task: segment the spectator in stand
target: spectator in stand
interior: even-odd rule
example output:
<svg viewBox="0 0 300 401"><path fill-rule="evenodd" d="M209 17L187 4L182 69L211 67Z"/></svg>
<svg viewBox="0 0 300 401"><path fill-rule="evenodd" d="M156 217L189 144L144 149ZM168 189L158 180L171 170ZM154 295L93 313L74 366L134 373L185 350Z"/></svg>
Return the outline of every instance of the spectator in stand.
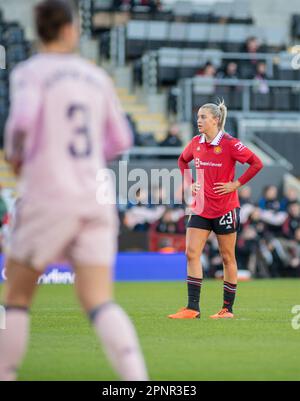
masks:
<svg viewBox="0 0 300 401"><path fill-rule="evenodd" d="M261 240L259 246L260 244L260 251L261 257L264 267L266 273L265 277L280 277L282 274L282 268L286 265L287 261L287 255L283 246L282 242L271 234L267 232Z"/></svg>
<svg viewBox="0 0 300 401"><path fill-rule="evenodd" d="M292 239L294 239L296 230L300 227L300 205L298 202L294 202L289 204L287 211L288 211L288 215L282 227L282 232L285 238Z"/></svg>
<svg viewBox="0 0 300 401"><path fill-rule="evenodd" d="M242 206L247 204L253 204L252 199L251 201L252 191L250 186L242 186L239 191L240 205Z"/></svg>
<svg viewBox="0 0 300 401"><path fill-rule="evenodd" d="M210 62L208 60L204 66L204 67L197 71L196 74L196 75L209 78L209 77L212 78L216 76L216 69L214 65Z"/></svg>
<svg viewBox="0 0 300 401"><path fill-rule="evenodd" d="M255 207L251 199L251 187L247 186L243 186L239 191L240 203L240 223L243 224L247 222L249 218Z"/></svg>
<svg viewBox="0 0 300 401"><path fill-rule="evenodd" d="M163 214L165 210L165 206L161 205L157 205L150 208L150 205L148 195L148 191L139 190L136 195L136 204L129 209L125 212L124 217L123 224L127 229L135 231L148 231L151 224L160 219Z"/></svg>
<svg viewBox="0 0 300 401"><path fill-rule="evenodd" d="M263 192L263 196L260 200L259 203L259 207L264 210L280 211L280 202L278 196L278 190L276 186L272 185L269 185L264 188Z"/></svg>
<svg viewBox="0 0 300 401"><path fill-rule="evenodd" d="M169 194L168 194L163 186L159 185L160 186L154 186L151 190L151 196L149 200L149 203L148 207L151 208L155 207L158 205L170 205L171 202Z"/></svg>
<svg viewBox="0 0 300 401"><path fill-rule="evenodd" d="M211 278L215 278L216 276L216 272L218 271L223 272L223 262L219 252L219 250L217 238L214 232L210 232L205 248L204 253L207 257L209 263L208 264L206 271L206 275Z"/></svg>
<svg viewBox="0 0 300 401"><path fill-rule="evenodd" d="M229 61L225 67L218 72L217 77L217 78L224 79L238 79L239 77L238 71L238 67L237 63L233 61Z"/></svg>
<svg viewBox="0 0 300 401"><path fill-rule="evenodd" d="M170 208L167 208L161 218L158 221L156 227L156 231L162 233L176 234L181 233L180 230L180 226L178 226L179 218L180 217L182 217L183 211L182 211L181 215L177 214L179 213Z"/></svg>
<svg viewBox="0 0 300 401"><path fill-rule="evenodd" d="M270 185L264 188L263 196L259 202L259 206L261 210L261 219L266 223L267 231L275 237L281 236L281 231L282 225L286 219L287 215L286 212L280 211L280 202L278 196L278 191L277 187L273 185Z"/></svg>
<svg viewBox="0 0 300 401"><path fill-rule="evenodd" d="M237 257L239 268L249 270L254 275L256 271L256 266L257 254L259 243L259 238L260 240L259 234L256 230L255 225L250 223L245 226L238 236L237 241Z"/></svg>
<svg viewBox="0 0 300 401"><path fill-rule="evenodd" d="M249 213L248 218L243 221L241 219L241 228L238 236L237 247L237 256L238 260L242 261L242 265L244 266L249 263L249 259L250 255L249 248L253 250L258 248L259 242L264 236L267 231L266 225L261 218L261 211L259 208L252 205L252 211ZM243 246L247 248L246 252L244 252ZM246 203L241 208L245 207Z"/></svg>
<svg viewBox="0 0 300 401"><path fill-rule="evenodd" d="M261 51L261 46L259 43L257 38L253 36L250 36L242 46L241 48L241 52L253 54L255 55L257 53Z"/></svg>
<svg viewBox="0 0 300 401"><path fill-rule="evenodd" d="M256 54L262 51L259 43L256 37L249 37L246 42L246 43L242 45L241 50L241 52L245 53L249 53L250 59L240 61L240 68L242 75L243 78L247 78L252 79L256 72L256 67L259 60Z"/></svg>
<svg viewBox="0 0 300 401"><path fill-rule="evenodd" d="M255 82L254 85L254 91L263 94L269 93L269 86L267 82L268 77L267 76L267 67L265 62L261 61L257 63L255 76L253 78Z"/></svg>
<svg viewBox="0 0 300 401"><path fill-rule="evenodd" d="M267 186L264 191L264 197L260 200L261 208L255 208L250 215L248 221L243 225L238 244L238 258L248 263L248 267L252 274L256 273L260 277L280 277L282 267L286 262L286 254L283 246L281 242L278 238L280 236L282 223L286 216L285 212L280 212L277 203L277 188L274 186ZM257 260L250 256L256 252Z"/></svg>
<svg viewBox="0 0 300 401"><path fill-rule="evenodd" d="M296 189L292 188L294 187L289 187L285 192L284 197L281 199L280 204L280 210L283 211L287 211L289 204L300 201L299 200L298 195Z"/></svg>
<svg viewBox="0 0 300 401"><path fill-rule="evenodd" d="M134 141L134 145L136 146L139 145L139 133L135 122L130 114L126 114L126 117L129 125L133 134Z"/></svg>
<svg viewBox="0 0 300 401"><path fill-rule="evenodd" d="M254 229L258 235L258 239L263 238L264 235L266 231L267 231L266 226L261 217L262 212L261 211L258 207L255 207L251 213L247 222L245 225L242 225L242 229L246 229L245 228L250 226L254 228Z"/></svg>
<svg viewBox="0 0 300 401"><path fill-rule="evenodd" d="M175 124L171 126L164 140L162 140L159 144L159 146L168 147L178 147L182 146L182 141L180 137L180 132L179 128L177 124Z"/></svg>
<svg viewBox="0 0 300 401"><path fill-rule="evenodd" d="M300 277L300 228L298 225L298 227L295 231L295 236L293 241L290 241L290 245L288 249L289 251L288 265L283 273L284 273L284 276L293 277Z"/></svg>

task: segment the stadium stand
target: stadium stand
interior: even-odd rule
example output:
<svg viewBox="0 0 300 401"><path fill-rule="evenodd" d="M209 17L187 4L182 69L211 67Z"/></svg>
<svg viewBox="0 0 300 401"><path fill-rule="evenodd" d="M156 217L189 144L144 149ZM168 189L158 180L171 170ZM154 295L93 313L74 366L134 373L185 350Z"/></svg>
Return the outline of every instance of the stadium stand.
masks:
<svg viewBox="0 0 300 401"><path fill-rule="evenodd" d="M25 37L24 30L18 22L9 22L4 20L2 14L0 14L0 37L1 39L0 44L6 49L5 56L5 64L6 68L0 69L0 130L1 134L0 139L2 148L3 144L3 131L8 112L9 104L9 85L8 81L9 73L17 63L24 60L28 57L30 49L29 43ZM3 153L1 150L0 155L0 179L1 185L5 188L15 189L15 179L4 160Z"/></svg>

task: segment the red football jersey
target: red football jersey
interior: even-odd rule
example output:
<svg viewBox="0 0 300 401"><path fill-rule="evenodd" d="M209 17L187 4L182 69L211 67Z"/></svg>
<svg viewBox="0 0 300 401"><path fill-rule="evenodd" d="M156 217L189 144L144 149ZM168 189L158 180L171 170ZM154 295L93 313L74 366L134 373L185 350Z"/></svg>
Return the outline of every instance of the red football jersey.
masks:
<svg viewBox="0 0 300 401"><path fill-rule="evenodd" d="M201 207L195 208L195 213L206 218L216 218L222 216L240 205L238 197L238 190L228 194L220 195L216 194L213 189L216 183L226 183L234 180L235 174L235 166L236 162L244 163L248 161L254 153L250 150L237 139L224 132L220 131L211 143L206 143L204 135L198 135L193 138L183 151L182 156L185 162L189 163L190 161L194 160L197 174L197 180L203 188L197 199L201 199Z"/></svg>

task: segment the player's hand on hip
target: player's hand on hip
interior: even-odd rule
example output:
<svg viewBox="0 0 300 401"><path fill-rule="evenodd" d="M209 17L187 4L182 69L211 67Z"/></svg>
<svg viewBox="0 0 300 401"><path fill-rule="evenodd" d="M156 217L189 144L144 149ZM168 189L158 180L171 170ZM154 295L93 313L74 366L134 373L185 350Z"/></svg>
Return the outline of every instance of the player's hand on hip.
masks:
<svg viewBox="0 0 300 401"><path fill-rule="evenodd" d="M215 193L219 195L224 195L233 192L242 185L238 182L240 181L234 181L236 182L220 183L214 183L214 187L213 189Z"/></svg>

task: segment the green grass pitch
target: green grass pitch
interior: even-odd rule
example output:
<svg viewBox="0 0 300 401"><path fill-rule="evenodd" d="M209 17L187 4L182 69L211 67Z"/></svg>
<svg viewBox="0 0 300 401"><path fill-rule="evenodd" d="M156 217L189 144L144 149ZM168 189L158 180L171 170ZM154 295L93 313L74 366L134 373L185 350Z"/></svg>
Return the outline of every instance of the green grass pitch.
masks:
<svg viewBox="0 0 300 401"><path fill-rule="evenodd" d="M186 296L186 285L180 282L116 283L117 299L133 319L139 335L152 380L300 380L300 330L293 329L291 323L293 316L291 310L294 305L300 305L300 280L285 280L265 280L240 283L235 308L236 319L215 321L208 319L209 314L217 312L221 304L222 294L222 282L206 280L202 288L201 300L202 316L201 320L169 320L166 316L185 304ZM53 285L40 287L32 312L32 334L28 353L20 371L19 380L117 380L116 376L108 364L93 332L74 298L72 286Z"/></svg>

